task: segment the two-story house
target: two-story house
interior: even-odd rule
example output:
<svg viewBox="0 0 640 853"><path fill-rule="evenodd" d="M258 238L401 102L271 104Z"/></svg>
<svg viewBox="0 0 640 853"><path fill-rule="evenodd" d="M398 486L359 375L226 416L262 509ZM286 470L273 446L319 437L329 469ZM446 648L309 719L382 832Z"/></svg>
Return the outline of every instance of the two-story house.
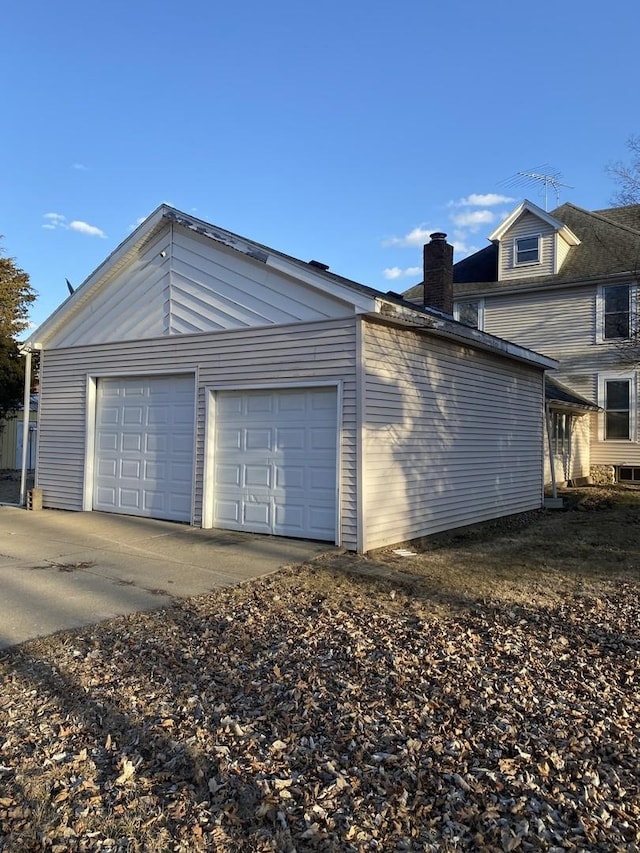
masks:
<svg viewBox="0 0 640 853"><path fill-rule="evenodd" d="M556 480L577 482L588 476L599 482L623 481L640 482L640 430L638 412L638 370L640 366L640 325L638 315L638 280L640 265L640 205L589 212L567 202L549 213L526 199L489 235L490 245L455 264L452 270L452 314L466 324L523 345L560 361L547 384L549 442ZM430 304L427 269L424 282L410 289L405 295L409 300Z"/></svg>

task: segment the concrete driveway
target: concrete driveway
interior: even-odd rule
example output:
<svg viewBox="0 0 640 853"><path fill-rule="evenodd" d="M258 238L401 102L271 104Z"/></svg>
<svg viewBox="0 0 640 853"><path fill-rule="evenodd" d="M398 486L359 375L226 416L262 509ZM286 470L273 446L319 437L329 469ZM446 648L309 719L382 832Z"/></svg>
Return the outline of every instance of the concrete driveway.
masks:
<svg viewBox="0 0 640 853"><path fill-rule="evenodd" d="M303 562L334 547L324 543L215 530L204 530L170 522L93 512L31 511L16 507L0 506L0 649L58 631L95 623L122 614L165 606L173 599L201 594L273 572L284 565Z"/></svg>

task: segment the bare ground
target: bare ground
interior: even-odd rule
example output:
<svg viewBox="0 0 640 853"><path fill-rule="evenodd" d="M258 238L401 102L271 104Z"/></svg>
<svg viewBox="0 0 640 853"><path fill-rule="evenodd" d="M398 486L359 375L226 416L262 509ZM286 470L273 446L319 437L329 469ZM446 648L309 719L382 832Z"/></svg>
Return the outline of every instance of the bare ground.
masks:
<svg viewBox="0 0 640 853"><path fill-rule="evenodd" d="M491 851L640 850L639 726L640 574L640 491L611 488L570 491L568 511L533 513L414 543L415 556L401 557L389 549L363 558L347 554L330 555L241 587L179 603L158 613L136 615L24 645L0 655L0 851L396 851L484 850Z"/></svg>

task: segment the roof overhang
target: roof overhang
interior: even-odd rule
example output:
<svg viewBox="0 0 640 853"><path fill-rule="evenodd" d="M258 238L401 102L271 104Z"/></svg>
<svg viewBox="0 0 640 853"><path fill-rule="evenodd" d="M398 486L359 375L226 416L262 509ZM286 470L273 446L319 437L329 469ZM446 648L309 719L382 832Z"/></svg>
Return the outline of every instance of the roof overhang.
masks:
<svg viewBox="0 0 640 853"><path fill-rule="evenodd" d="M452 319L448 319L439 313L430 313L427 309L423 310L411 308L410 306L380 299L375 314L366 314L367 318L379 322L384 322L409 328L418 333L431 335L449 340L464 346L478 349L523 363L541 370L554 369L558 368L558 361L508 341L467 326Z"/></svg>

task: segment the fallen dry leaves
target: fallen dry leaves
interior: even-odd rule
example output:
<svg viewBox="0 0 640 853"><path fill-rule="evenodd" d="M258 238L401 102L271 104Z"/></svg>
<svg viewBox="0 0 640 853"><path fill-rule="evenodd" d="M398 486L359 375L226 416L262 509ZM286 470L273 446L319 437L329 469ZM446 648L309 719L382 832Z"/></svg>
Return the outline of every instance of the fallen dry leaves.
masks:
<svg viewBox="0 0 640 853"><path fill-rule="evenodd" d="M0 851L12 851L403 851L635 851L640 849L639 728L640 589L636 581L617 581L604 585L598 594L577 592L550 606L487 600L446 615L430 610L390 579L353 582L321 563L289 569L252 584L21 646L0 655Z"/></svg>

